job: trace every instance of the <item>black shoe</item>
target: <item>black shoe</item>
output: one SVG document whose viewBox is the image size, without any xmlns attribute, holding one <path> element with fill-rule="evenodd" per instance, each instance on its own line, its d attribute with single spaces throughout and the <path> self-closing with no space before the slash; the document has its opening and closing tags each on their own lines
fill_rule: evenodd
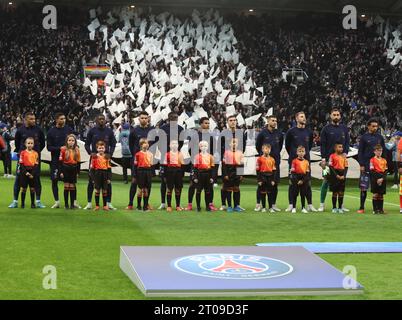
<svg viewBox="0 0 402 320">
<path fill-rule="evenodd" d="M 25 207 L 25 205 L 23 204 L 21 204 L 20 208 L 24 209 Z"/>
<path fill-rule="evenodd" d="M 70 210 L 75 210 L 75 208 L 73 204 L 71 207 L 70 205 Z"/>
<path fill-rule="evenodd" d="M 211 210 L 208 206 L 206 209 L 207 212 L 210 212 Z"/>
<path fill-rule="evenodd" d="M 124 184 L 128 184 L 128 181 L 126 180 L 125 179 Z"/>
<path fill-rule="evenodd" d="M 31 209 L 36 209 L 36 205 L 35 204 L 31 204 Z"/>
<path fill-rule="evenodd" d="M 198 207 L 197 210 L 197 212 L 201 212 L 202 208 L 201 210 L 201 207 Z"/>
</svg>

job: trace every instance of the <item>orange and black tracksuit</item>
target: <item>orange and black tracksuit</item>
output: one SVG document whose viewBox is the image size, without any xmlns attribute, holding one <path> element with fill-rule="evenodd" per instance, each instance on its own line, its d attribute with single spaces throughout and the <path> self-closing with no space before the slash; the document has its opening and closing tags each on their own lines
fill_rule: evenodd
<svg viewBox="0 0 402 320">
<path fill-rule="evenodd" d="M 274 158 L 269 155 L 267 156 L 261 155 L 263 156 L 258 157 L 256 163 L 256 167 L 258 187 L 257 190 L 260 194 L 259 196 L 261 200 L 262 206 L 264 208 L 266 208 L 266 195 L 268 198 L 269 208 L 272 208 L 274 199 L 274 192 L 273 194 L 275 184 L 277 183 L 275 178 L 276 174 L 276 163 Z"/>
<path fill-rule="evenodd" d="M 137 199 L 138 203 L 137 208 L 140 209 L 142 208 L 144 211 L 148 209 L 149 198 L 149 194 L 152 186 L 153 160 L 153 156 L 151 152 L 147 151 L 138 151 L 134 157 L 134 176 L 136 180 L 137 185 L 140 190 L 137 195 Z M 143 199 L 143 207 L 141 207 L 141 199 Z"/>
<path fill-rule="evenodd" d="M 174 189 L 175 195 L 176 207 L 180 207 L 180 202 L 181 194 L 183 186 L 183 178 L 184 170 L 183 172 L 184 158 L 180 151 L 174 152 L 170 151 L 165 154 L 165 160 L 162 165 L 165 167 L 165 176 L 167 188 L 167 201 L 168 207 L 172 207 L 172 193 Z"/>
<path fill-rule="evenodd" d="M 71 208 L 74 208 L 74 203 L 77 198 L 76 184 L 77 182 L 77 175 L 79 174 L 81 157 L 79 148 L 77 147 L 73 149 L 67 148 L 64 146 L 60 148 L 59 162 L 60 166 L 59 172 L 63 174 L 64 188 L 64 193 L 65 207 L 68 208 L 69 206 L 68 202 L 70 194 L 71 204 Z"/>
<path fill-rule="evenodd" d="M 380 158 L 374 157 L 370 159 L 370 177 L 371 191 L 373 194 L 373 208 L 375 213 L 383 212 L 384 194 L 386 194 L 386 180 L 388 168 L 387 165 L 387 160 L 381 157 Z M 378 184 L 378 179 L 383 179 L 383 182 L 380 184 Z"/>
<path fill-rule="evenodd" d="M 233 196 L 234 207 L 240 206 L 240 183 L 242 179 L 242 174 L 237 170 L 243 170 L 244 166 L 244 156 L 242 151 L 238 150 L 235 151 L 231 150 L 226 150 L 223 157 L 222 162 L 222 168 L 223 186 L 222 188 L 226 195 L 228 207 L 232 207 L 232 192 Z"/>
<path fill-rule="evenodd" d="M 330 175 L 329 177 L 330 191 L 335 192 L 344 192 L 345 190 L 345 178 L 344 180 L 340 180 L 336 178 L 338 174 L 338 176 L 346 176 L 348 168 L 348 163 L 347 158 L 343 155 L 341 153 L 341 155 L 334 153 L 330 155 L 329 160 Z"/>
<path fill-rule="evenodd" d="M 346 157 L 342 154 L 332 153 L 329 158 L 329 163 L 330 173 L 328 181 L 329 182 L 330 190 L 333 192 L 332 197 L 333 209 L 336 209 L 336 205 L 338 201 L 338 208 L 342 210 L 345 189 L 346 183 L 346 176 L 348 168 L 348 162 Z M 343 180 L 336 177 L 345 177 Z"/>
<path fill-rule="evenodd" d="M 201 193 L 204 189 L 205 202 L 207 211 L 210 211 L 209 205 L 213 202 L 212 195 L 213 182 L 216 178 L 215 173 L 216 173 L 215 168 L 214 157 L 209 153 L 200 153 L 196 155 L 194 162 L 192 178 L 198 182 L 194 183 L 196 190 L 196 197 L 197 209 L 200 210 L 201 208 Z"/>
<path fill-rule="evenodd" d="M 300 192 L 302 207 L 304 209 L 305 205 L 306 194 L 308 189 L 308 185 L 310 178 L 310 165 L 308 160 L 296 158 L 297 159 L 292 160 L 291 165 L 290 177 L 291 185 L 292 202 L 293 208 L 296 208 L 297 197 Z M 303 182 L 302 184 L 298 185 L 299 181 Z"/>
<path fill-rule="evenodd" d="M 101 155 L 97 154 L 92 156 L 91 163 L 91 168 L 93 171 L 93 175 L 95 190 L 95 196 L 96 206 L 99 206 L 100 191 L 102 190 L 103 202 L 104 206 L 106 206 L 108 201 L 108 191 L 110 183 L 107 182 L 111 180 L 111 164 L 109 159 L 105 154 Z"/>
<path fill-rule="evenodd" d="M 24 208 L 25 204 L 26 192 L 29 185 L 30 190 L 31 200 L 31 207 L 34 208 L 35 206 L 35 194 L 38 187 L 37 183 L 37 177 L 39 173 L 39 155 L 36 151 L 32 150 L 31 151 L 27 150 L 23 150 L 20 154 L 19 163 L 20 171 L 19 180 L 20 178 L 21 196 L 21 207 Z"/>
</svg>

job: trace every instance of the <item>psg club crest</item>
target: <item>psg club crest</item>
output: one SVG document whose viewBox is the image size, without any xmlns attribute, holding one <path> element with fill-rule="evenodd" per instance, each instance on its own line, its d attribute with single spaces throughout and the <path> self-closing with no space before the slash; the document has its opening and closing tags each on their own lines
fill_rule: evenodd
<svg viewBox="0 0 402 320">
<path fill-rule="evenodd" d="M 213 278 L 226 279 L 246 280 L 255 279 L 263 279 L 279 277 L 289 274 L 293 271 L 293 267 L 289 264 L 283 261 L 267 257 L 243 254 L 212 253 L 214 254 L 202 254 L 183 257 L 177 259 L 172 262 L 173 266 L 180 271 L 194 275 Z"/>
</svg>

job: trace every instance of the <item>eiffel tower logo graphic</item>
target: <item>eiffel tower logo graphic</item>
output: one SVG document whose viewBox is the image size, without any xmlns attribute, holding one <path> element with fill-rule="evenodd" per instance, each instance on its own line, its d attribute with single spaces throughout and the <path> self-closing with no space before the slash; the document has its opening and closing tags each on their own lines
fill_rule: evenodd
<svg viewBox="0 0 402 320">
<path fill-rule="evenodd" d="M 226 272 L 229 270 L 237 270 L 235 271 L 248 270 L 253 272 L 251 273 L 255 273 L 264 271 L 264 269 L 263 268 L 251 267 L 234 261 L 230 258 L 226 258 L 221 265 L 212 269 L 210 269 L 210 271 L 217 272 Z"/>
</svg>

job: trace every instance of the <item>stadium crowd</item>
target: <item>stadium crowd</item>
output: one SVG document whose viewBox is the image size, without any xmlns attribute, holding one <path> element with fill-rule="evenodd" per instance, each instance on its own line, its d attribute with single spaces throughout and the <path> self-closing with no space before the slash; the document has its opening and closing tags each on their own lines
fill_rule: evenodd
<svg viewBox="0 0 402 320">
<path fill-rule="evenodd" d="M 399 67 L 391 66 L 384 55 L 383 41 L 375 34 L 373 29 L 361 26 L 355 31 L 344 31 L 338 16 L 312 22 L 302 17 L 277 24 L 267 17 L 227 16 L 225 17 L 234 27 L 240 59 L 257 84 L 264 88 L 265 101 L 257 100 L 257 109 L 235 103 L 236 110 L 245 117 L 258 113 L 266 113 L 271 106 L 279 117 L 279 129 L 285 131 L 295 124 L 291 117 L 299 110 L 306 111 L 308 122 L 315 135 L 315 144 L 319 144 L 319 132 L 326 122 L 328 111 L 335 106 L 341 108 L 347 125 L 352 129 L 351 136 L 352 144 L 356 143 L 359 135 L 363 132 L 366 121 L 373 116 L 380 117 L 384 135 L 391 136 L 401 124 L 402 84 L 402 73 Z M 93 122 L 97 110 L 88 109 L 93 103 L 94 99 L 89 90 L 82 87 L 82 66 L 102 52 L 100 46 L 89 40 L 85 25 L 87 17 L 84 12 L 65 13 L 57 31 L 44 30 L 37 16 L 29 14 L 27 8 L 22 8 L 11 14 L 2 11 L 0 43 L 0 119 L 13 132 L 20 122 L 23 111 L 33 110 L 41 126 L 46 130 L 54 123 L 53 115 L 58 112 L 67 113 L 67 122 L 84 139 Z M 216 121 L 221 130 L 225 125 L 225 107 L 216 103 L 216 92 L 205 97 L 203 107 Z M 299 67 L 306 72 L 308 79 L 300 83 L 290 80 L 284 81 L 282 77 L 283 68 Z M 180 113 L 184 110 L 190 115 L 195 105 L 193 96 L 187 95 L 180 105 L 174 100 L 169 104 L 172 110 Z M 232 68 L 231 62 L 222 62 L 219 76 L 225 79 Z M 231 87 L 232 93 L 240 93 L 242 89 L 238 84 Z M 109 112 L 108 121 L 111 127 L 114 117 Z M 255 127 L 262 127 L 264 123 L 261 118 Z M 142 107 L 148 106 L 147 96 Z M 162 62 L 157 68 L 167 68 Z M 136 107 L 135 102 L 130 101 L 132 109 Z M 24 23 L 19 22 L 24 13 Z M 133 118 L 135 114 L 131 112 L 129 117 Z"/>
<path fill-rule="evenodd" d="M 348 166 L 346 156 L 350 145 L 359 145 L 358 155 L 362 176 L 372 179 L 371 171 L 380 174 L 371 180 L 376 186 L 373 201 L 375 212 L 383 212 L 384 176 L 388 173 L 386 160 L 381 157 L 386 148 L 383 136 L 393 137 L 401 123 L 402 86 L 400 67 L 391 66 L 384 55 L 383 42 L 368 28 L 345 32 L 336 21 L 325 21 L 328 26 L 317 29 L 318 21 L 309 22 L 300 17 L 285 24 L 271 24 L 266 17 L 227 16 L 235 29 L 237 50 L 240 54 L 240 62 L 247 66 L 246 78 L 251 77 L 264 90 L 253 89 L 257 97 L 254 102 L 255 107 L 234 102 L 235 112 L 246 118 L 259 113 L 266 115 L 271 107 L 274 115 L 261 117 L 254 127 L 262 129 L 257 138 L 266 143 L 257 147 L 261 162 L 257 168 L 257 176 L 261 179 L 257 193 L 257 204 L 266 200 L 264 194 L 271 194 L 269 207 L 274 213 L 277 190 L 280 175 L 274 163 L 279 163 L 285 131 L 285 146 L 289 156 L 289 167 L 295 178 L 289 191 L 289 209 L 296 213 L 296 197 L 300 192 L 304 212 L 313 211 L 309 164 L 311 147 L 321 145 L 322 167 L 326 170 L 328 160 L 332 177 L 323 182 L 321 204 L 323 210 L 328 184 L 333 192 L 334 212 L 343 212 L 344 183 Z M 82 67 L 88 62 L 104 63 L 111 51 L 104 49 L 98 34 L 95 42 L 87 40 L 88 33 L 78 16 L 61 24 L 56 32 L 44 30 L 34 15 L 21 24 L 21 10 L 3 17 L 1 28 L 5 31 L 0 38 L 0 101 L 2 140 L 7 142 L 6 151 L 10 153 L 9 142 L 15 137 L 22 177 L 16 179 L 12 207 L 16 207 L 20 188 L 23 205 L 28 184 L 31 192 L 32 207 L 41 207 L 40 152 L 44 148 L 46 135 L 48 150 L 52 152 L 52 186 L 56 202 L 55 207 L 59 206 L 57 183 L 59 179 L 60 160 L 64 171 L 65 197 L 71 192 L 71 206 L 76 207 L 76 171 L 81 159 L 74 131 L 80 139 L 85 140 L 85 150 L 91 156 L 87 208 L 91 208 L 92 194 L 94 190 L 98 209 L 101 190 L 105 209 L 114 208 L 111 204 L 110 160 L 121 129 L 131 130 L 124 120 L 115 121 L 116 114 L 109 109 L 91 107 L 103 94 L 103 87 L 97 84 L 96 91 L 82 85 Z M 241 212 L 239 184 L 241 180 L 235 169 L 243 164 L 244 145 L 238 150 L 238 138 L 233 137 L 230 141 L 230 148 L 221 150 L 223 178 L 222 207 L 231 206 L 231 193 L 236 208 Z M 129 154 L 135 155 L 133 180 L 130 192 L 130 209 L 138 185 L 140 198 L 144 198 L 144 210 L 148 208 L 153 155 L 148 150 L 148 140 L 140 134 L 136 138 L 135 147 L 142 150 L 128 149 Z M 209 122 L 213 118 L 221 131 L 225 129 L 234 134 L 238 120 L 234 114 L 227 116 L 225 106 L 217 102 L 217 92 L 211 88 L 211 93 L 203 94 L 202 106 L 209 116 L 200 120 L 207 127 L 200 129 L 210 133 Z M 209 157 L 208 164 L 193 165 L 196 173 L 197 207 L 200 211 L 199 193 L 205 188 L 207 209 L 217 209 L 213 206 L 210 186 L 215 180 L 213 155 L 203 141 L 199 158 Z M 185 92 L 184 100 L 171 99 L 167 124 L 157 123 L 162 130 L 169 132 L 170 125 L 184 112 L 192 116 L 202 89 L 198 89 Z M 223 87 L 238 97 L 249 89 L 240 81 L 229 81 L 231 70 L 244 68 L 233 61 L 219 58 L 216 75 Z M 173 188 L 179 198 L 183 184 L 175 179 L 182 173 L 180 162 L 167 165 L 164 192 L 161 187 L 162 204 L 172 196 Z M 149 94 L 142 99 L 125 98 L 128 107 L 125 112 L 132 123 L 141 108 L 145 109 L 152 103 Z M 163 58 L 141 73 L 141 83 L 149 84 L 155 70 L 159 72 L 173 70 Z M 361 194 L 360 213 L 363 213 L 369 183 L 360 182 Z M 295 79 L 283 70 L 302 69 L 303 77 Z M 194 48 L 189 48 L 178 58 L 184 60 L 195 55 Z M 169 156 L 178 156 L 179 143 L 174 148 L 169 142 Z M 392 152 L 396 145 L 391 140 L 386 147 Z M 173 80 L 164 85 L 167 93 L 171 87 Z M 122 97 L 126 95 L 124 81 L 118 80 L 123 86 Z M 142 46 L 137 36 L 133 47 Z M 201 68 L 203 58 L 193 61 Z M 260 189 L 268 182 L 270 191 Z M 61 124 L 54 127 L 54 119 Z M 231 158 L 235 164 L 225 163 Z M 9 160 L 4 170 L 9 171 Z M 144 121 L 150 121 L 146 112 Z M 339 125 L 341 114 L 344 124 Z M 66 144 L 65 137 L 72 139 Z M 270 159 L 271 147 L 274 154 Z M 304 198 L 308 201 L 305 209 Z M 379 124 L 382 132 L 377 132 Z"/>
</svg>

